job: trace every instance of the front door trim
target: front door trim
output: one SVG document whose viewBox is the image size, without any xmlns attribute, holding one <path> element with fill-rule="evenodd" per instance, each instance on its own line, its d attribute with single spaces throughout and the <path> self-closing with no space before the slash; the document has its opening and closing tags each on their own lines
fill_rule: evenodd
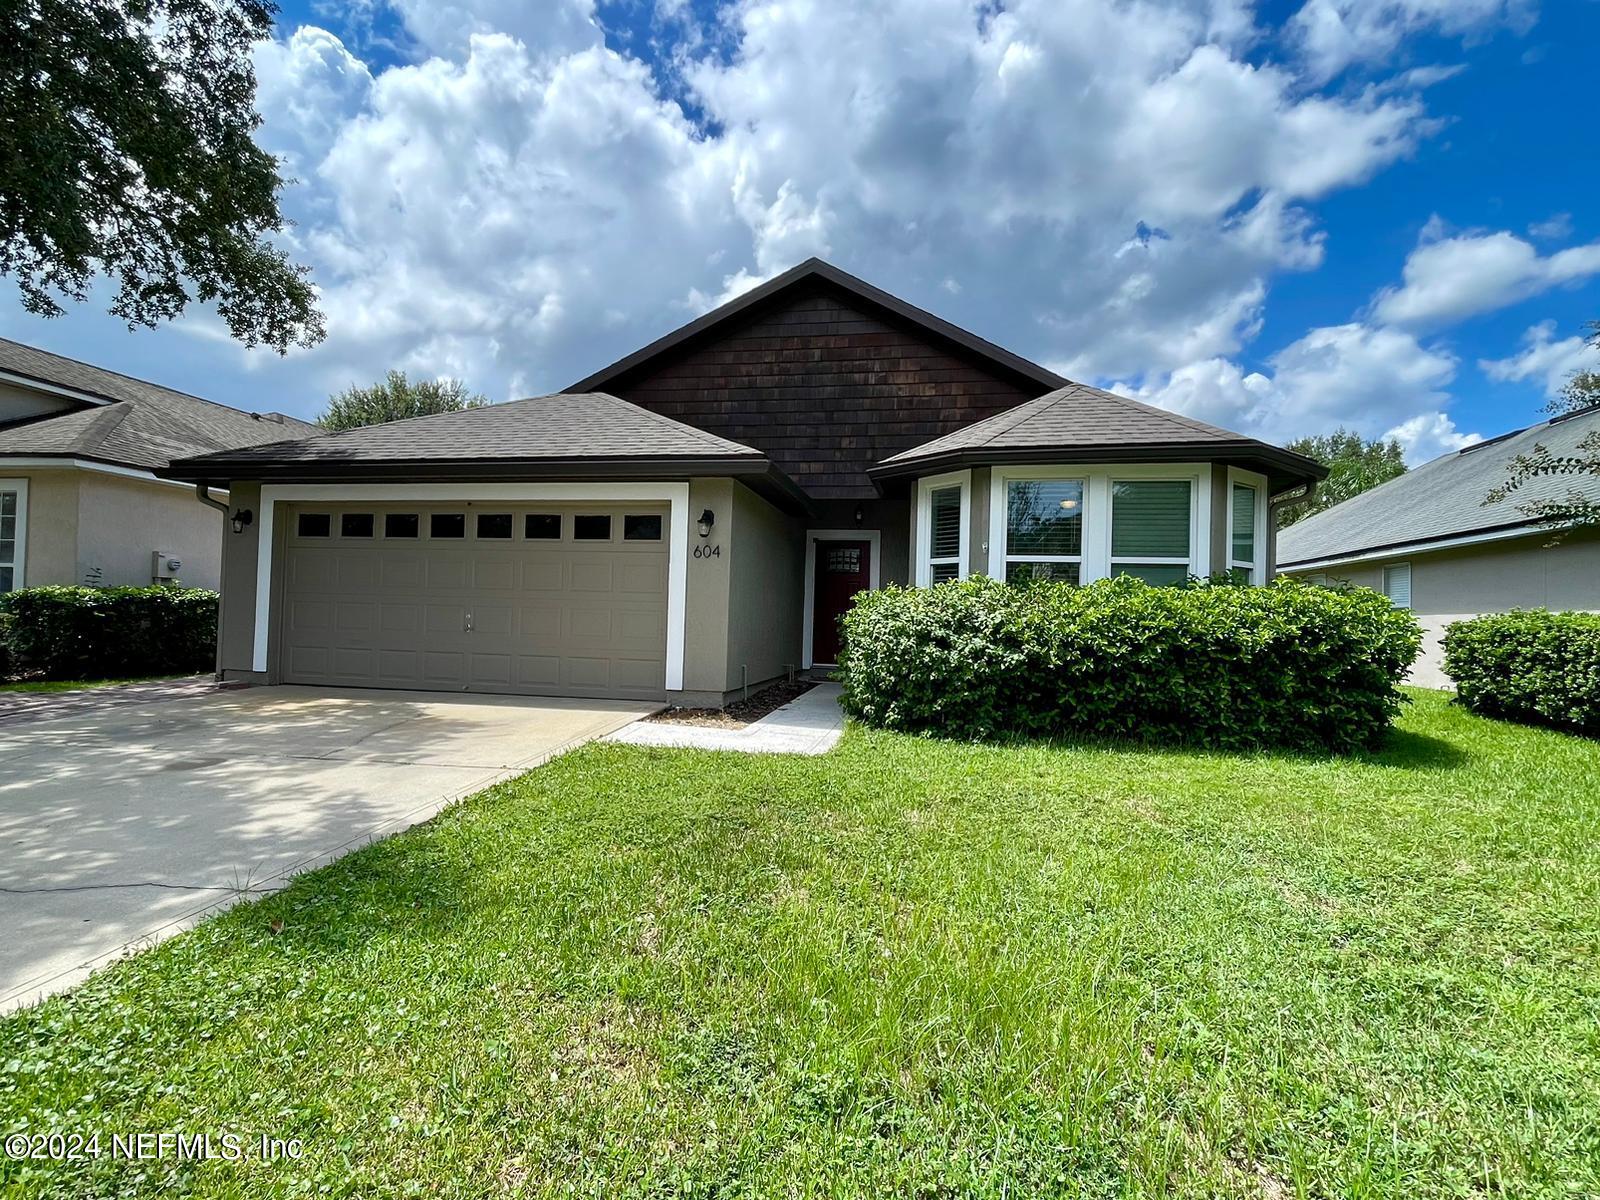
<svg viewBox="0 0 1600 1200">
<path fill-rule="evenodd" d="M 279 503 L 316 501 L 352 503 L 392 501 L 592 501 L 618 503 L 653 501 L 669 503 L 669 539 L 665 687 L 669 692 L 683 689 L 689 524 L 689 482 L 635 483 L 431 484 L 263 485 L 261 489 L 257 557 L 253 671 L 268 671 L 276 512 Z"/>
<path fill-rule="evenodd" d="M 816 544 L 820 542 L 843 541 L 866 541 L 870 544 L 869 567 L 869 588 L 876 591 L 880 586 L 880 531 L 864 529 L 808 529 L 806 533 L 803 608 L 803 639 L 802 666 L 807 670 L 814 666 L 813 654 Z"/>
</svg>

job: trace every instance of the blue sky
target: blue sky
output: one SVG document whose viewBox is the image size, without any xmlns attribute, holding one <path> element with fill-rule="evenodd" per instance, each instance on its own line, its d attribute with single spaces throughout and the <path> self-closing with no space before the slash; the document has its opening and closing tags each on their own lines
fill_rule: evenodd
<svg viewBox="0 0 1600 1200">
<path fill-rule="evenodd" d="M 395 368 L 458 376 L 496 400 L 558 388 L 813 253 L 1060 371 L 1274 441 L 1346 426 L 1402 438 L 1413 461 L 1531 422 L 1566 372 L 1600 358 L 1581 344 L 1584 321 L 1600 317 L 1600 232 L 1590 200 L 1600 182 L 1580 84 L 1591 69 L 1595 0 L 1320 0 L 1252 6 L 1233 0 L 1177 0 L 1134 7 L 1102 0 L 886 0 L 867 7 L 842 0 L 546 0 L 399 0 L 285 5 L 274 41 L 257 50 L 262 144 L 286 159 L 290 253 L 311 267 L 330 323 L 325 344 L 284 358 L 235 346 L 203 308 L 166 328 L 128 332 L 92 302 L 53 322 L 24 315 L 12 289 L 0 303 L 0 334 L 240 406 L 314 416 L 330 391 Z"/>
</svg>

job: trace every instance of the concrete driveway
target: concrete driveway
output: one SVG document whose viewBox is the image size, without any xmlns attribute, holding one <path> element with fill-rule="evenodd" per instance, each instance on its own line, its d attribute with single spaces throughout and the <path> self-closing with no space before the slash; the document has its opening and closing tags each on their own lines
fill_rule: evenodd
<svg viewBox="0 0 1600 1200">
<path fill-rule="evenodd" d="M 226 691 L 152 703 L 113 705 L 52 720 L 0 726 L 0 1013 L 71 985 L 130 947 L 154 943 L 239 898 L 282 887 L 288 877 L 428 817 L 452 801 L 628 723 L 657 706 L 643 703 L 279 687 Z"/>
</svg>

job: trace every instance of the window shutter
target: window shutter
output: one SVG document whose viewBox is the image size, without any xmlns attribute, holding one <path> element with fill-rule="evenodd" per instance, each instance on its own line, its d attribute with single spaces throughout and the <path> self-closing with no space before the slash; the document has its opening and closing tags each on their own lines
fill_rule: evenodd
<svg viewBox="0 0 1600 1200">
<path fill-rule="evenodd" d="M 1232 491 L 1232 561 L 1255 564 L 1255 518 L 1256 490 L 1253 486 L 1235 484 Z"/>
<path fill-rule="evenodd" d="M 1407 562 L 1383 568 L 1383 590 L 1395 606 L 1408 609 L 1412 607 L 1411 580 L 1411 565 Z"/>
<path fill-rule="evenodd" d="M 935 489 L 930 495 L 931 527 L 930 558 L 934 559 L 959 557 L 960 551 L 960 531 L 961 490 L 959 486 Z"/>
<path fill-rule="evenodd" d="M 1191 484 L 1181 480 L 1116 481 L 1113 485 L 1112 558 L 1164 558 L 1187 559 L 1190 554 L 1190 518 Z"/>
</svg>

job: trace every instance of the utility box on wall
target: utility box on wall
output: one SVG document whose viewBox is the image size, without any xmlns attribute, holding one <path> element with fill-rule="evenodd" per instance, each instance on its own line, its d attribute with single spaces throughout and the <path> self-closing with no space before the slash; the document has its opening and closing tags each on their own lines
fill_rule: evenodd
<svg viewBox="0 0 1600 1200">
<path fill-rule="evenodd" d="M 163 551 L 157 550 L 152 552 L 152 581 L 156 584 L 176 584 L 183 564 L 180 560 Z"/>
</svg>

